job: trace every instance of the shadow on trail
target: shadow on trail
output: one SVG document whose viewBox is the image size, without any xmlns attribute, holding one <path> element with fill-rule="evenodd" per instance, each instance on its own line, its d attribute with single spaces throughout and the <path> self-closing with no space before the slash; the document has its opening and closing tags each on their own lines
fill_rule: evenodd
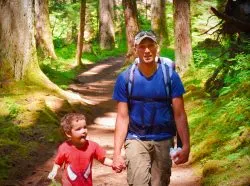
<svg viewBox="0 0 250 186">
<path fill-rule="evenodd" d="M 86 115 L 89 126 L 89 139 L 98 143 L 105 148 L 107 152 L 107 156 L 111 158 L 113 153 L 113 138 L 116 108 L 116 102 L 112 100 L 112 95 L 114 83 L 119 72 L 123 64 L 124 59 L 123 57 L 110 58 L 100 62 L 97 64 L 89 65 L 77 78 L 74 84 L 69 85 L 69 90 L 78 93 L 92 104 L 84 105 L 80 105 L 75 111 L 81 112 Z M 52 146 L 47 145 L 47 153 L 43 155 L 39 154 L 35 157 L 32 157 L 32 165 L 28 164 L 22 168 L 26 169 L 20 177 L 20 181 L 15 181 L 9 180 L 8 185 L 21 185 L 42 186 L 49 185 L 51 182 L 46 178 L 51 169 L 53 164 L 53 156 L 56 151 L 56 145 Z M 99 172 L 102 176 L 103 166 L 98 161 L 93 168 L 98 182 L 99 176 Z M 56 115 L 60 117 L 66 113 L 73 111 L 67 103 Z M 115 179 L 112 172 L 112 169 L 108 167 L 108 171 L 110 175 L 110 179 Z M 51 131 L 52 134 L 56 129 L 59 130 L 58 122 Z M 43 120 L 42 113 L 38 118 L 42 121 Z M 60 180 L 61 169 L 57 177 Z M 26 177 L 24 181 L 22 177 Z M 97 168 L 101 166 L 101 169 Z M 19 179 L 16 176 L 15 179 Z M 40 122 L 38 122 L 40 126 Z M 36 152 L 39 153 L 43 152 Z"/>
<path fill-rule="evenodd" d="M 12 135 L 13 139 L 9 136 L 5 136 L 4 140 L 8 139 L 11 141 L 5 146 L 1 145 L 0 152 L 1 157 L 0 160 L 0 171 L 3 171 L 10 176 L 4 180 L 4 178 L 0 180 L 0 185 L 8 186 L 43 186 L 51 184 L 47 177 L 53 165 L 53 157 L 57 149 L 58 144 L 54 142 L 63 141 L 64 139 L 60 132 L 59 127 L 58 119 L 65 114 L 74 110 L 67 102 L 57 113 L 53 113 L 49 108 L 36 109 L 33 114 L 35 114 L 35 119 L 27 118 L 34 125 L 23 128 L 20 135 Z M 89 126 L 89 134 L 90 138 L 99 143 L 106 149 L 108 157 L 112 157 L 113 149 L 113 137 L 116 107 L 116 103 L 112 99 L 113 85 L 125 59 L 122 56 L 117 58 L 110 58 L 102 61 L 97 64 L 86 65 L 84 70 L 77 78 L 74 84 L 70 85 L 69 90 L 78 93 L 83 97 L 92 103 L 88 105 L 80 105 L 80 109 L 75 109 L 75 111 L 79 111 L 86 115 Z M 17 154 L 15 150 L 23 147 L 18 144 L 23 144 L 29 148 L 29 154 Z M 11 130 L 15 131 L 20 129 L 14 123 L 10 125 L 6 123 L 5 118 L 0 118 L 0 122 L 12 127 Z M 33 104 L 33 101 L 42 101 L 34 97 L 28 99 L 26 103 Z M 110 179 L 115 179 L 111 168 Z M 103 165 L 96 164 L 97 166 L 103 168 Z M 46 142 L 48 138 L 53 140 Z M 99 128 L 94 127 L 92 126 L 99 126 Z M 54 97 L 56 96 L 50 95 L 48 95 Z M 54 98 L 59 100 L 59 98 Z M 13 142 L 18 141 L 18 143 Z"/>
<path fill-rule="evenodd" d="M 9 140 L 9 143 L 6 143 L 6 151 L 5 153 L 2 144 L 0 148 L 1 159 L 0 172 L 8 174 L 8 178 L 0 179 L 0 185 L 5 186 L 21 186 L 36 185 L 43 186 L 40 184 L 36 184 L 31 180 L 25 184 L 22 182 L 25 178 L 31 175 L 34 175 L 38 172 L 36 168 L 47 163 L 45 162 L 52 157 L 56 148 L 56 144 L 52 142 L 47 142 L 47 140 L 43 140 L 53 133 L 56 137 L 60 136 L 58 128 L 59 128 L 58 122 L 54 119 L 48 117 L 49 112 L 42 110 L 37 110 L 36 120 L 35 120 L 33 125 L 24 127 L 17 126 L 15 123 L 8 125 L 8 129 L 13 130 L 14 128 L 20 132 L 12 136 L 6 136 L 5 140 Z M 48 171 L 43 173 L 47 176 Z M 46 133 L 51 130 L 51 134 Z M 17 151 L 21 153 L 17 154 Z"/>
<path fill-rule="evenodd" d="M 100 124 L 95 121 L 97 118 L 104 117 L 110 118 L 110 116 L 115 114 L 116 102 L 112 100 L 112 96 L 114 84 L 117 76 L 122 66 L 124 61 L 124 57 L 120 57 L 116 58 L 110 58 L 103 61 L 97 64 L 92 68 L 88 69 L 80 74 L 77 78 L 78 83 L 70 85 L 69 90 L 79 93 L 83 97 L 91 102 L 87 107 L 90 112 L 87 115 L 88 122 L 91 126 L 91 124 Z"/>
</svg>

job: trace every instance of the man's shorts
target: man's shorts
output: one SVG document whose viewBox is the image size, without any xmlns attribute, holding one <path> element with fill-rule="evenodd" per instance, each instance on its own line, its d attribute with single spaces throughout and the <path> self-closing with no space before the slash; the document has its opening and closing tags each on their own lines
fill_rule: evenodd
<svg viewBox="0 0 250 186">
<path fill-rule="evenodd" d="M 164 186 L 168 185 L 170 181 L 171 171 L 172 162 L 169 155 L 169 150 L 172 145 L 172 139 L 160 141 L 143 141 L 135 139 L 136 140 L 126 140 L 125 145 L 125 149 L 127 169 L 127 180 L 129 185 L 138 186 Z"/>
</svg>

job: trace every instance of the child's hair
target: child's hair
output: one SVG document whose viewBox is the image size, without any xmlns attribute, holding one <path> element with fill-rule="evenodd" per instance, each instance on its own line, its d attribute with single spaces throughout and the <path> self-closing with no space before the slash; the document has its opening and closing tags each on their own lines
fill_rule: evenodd
<svg viewBox="0 0 250 186">
<path fill-rule="evenodd" d="M 65 115 L 61 120 L 60 124 L 62 128 L 65 133 L 70 133 L 72 128 L 72 123 L 73 121 L 84 120 L 86 121 L 86 119 L 84 115 L 79 113 L 69 113 Z"/>
</svg>

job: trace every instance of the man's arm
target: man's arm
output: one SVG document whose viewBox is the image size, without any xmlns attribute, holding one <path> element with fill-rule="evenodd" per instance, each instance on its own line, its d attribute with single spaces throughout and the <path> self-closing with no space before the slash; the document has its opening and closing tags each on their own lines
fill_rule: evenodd
<svg viewBox="0 0 250 186">
<path fill-rule="evenodd" d="M 187 116 L 184 107 L 184 103 L 182 95 L 181 97 L 177 97 L 172 99 L 172 103 L 174 115 L 175 120 L 178 133 L 181 139 L 183 145 L 182 150 L 183 151 L 178 152 L 174 158 L 178 156 L 178 160 L 174 163 L 179 164 L 181 164 L 187 162 L 189 157 L 190 147 L 189 129 L 188 127 Z"/>
<path fill-rule="evenodd" d="M 128 131 L 129 119 L 128 108 L 128 104 L 124 102 L 118 102 L 118 108 L 116 122 L 115 126 L 114 141 L 114 151 L 113 162 L 113 166 L 112 166 L 115 171 L 119 173 L 120 172 L 124 169 L 126 168 L 125 162 L 122 156 L 121 155 L 121 150 L 123 145 Z"/>
</svg>

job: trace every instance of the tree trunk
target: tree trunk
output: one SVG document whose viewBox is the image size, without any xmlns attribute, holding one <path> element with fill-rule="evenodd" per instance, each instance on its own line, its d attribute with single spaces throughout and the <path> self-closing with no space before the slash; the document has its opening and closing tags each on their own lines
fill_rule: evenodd
<svg viewBox="0 0 250 186">
<path fill-rule="evenodd" d="M 86 0 L 81 0 L 80 17 L 80 25 L 78 36 L 77 49 L 76 60 L 76 64 L 77 66 L 82 65 L 81 61 L 83 45 L 84 35 L 85 19 L 86 2 Z"/>
<path fill-rule="evenodd" d="M 154 32 L 155 32 L 159 39 L 159 42 L 160 46 L 165 45 L 169 45 L 168 30 L 167 32 L 166 21 L 166 15 L 165 10 L 166 4 L 166 0 L 155 0 L 151 2 L 151 27 Z"/>
<path fill-rule="evenodd" d="M 114 25 L 113 21 L 114 17 L 113 6 L 114 8 L 113 0 L 99 0 L 99 19 L 100 41 L 100 48 L 103 49 L 110 49 L 114 48 L 115 42 L 115 36 Z"/>
<path fill-rule="evenodd" d="M 132 62 L 135 59 L 136 55 L 134 49 L 134 38 L 135 34 L 139 31 L 139 28 L 137 16 L 137 10 L 136 1 L 126 0 L 122 0 L 122 4 L 123 4 L 125 18 L 126 30 L 127 46 L 128 50 L 126 56 L 125 62 L 128 63 Z"/>
<path fill-rule="evenodd" d="M 26 73 L 29 67 L 30 69 L 31 63 L 35 63 L 38 67 L 37 58 L 35 53 L 36 49 L 34 37 L 34 26 L 33 7 L 32 0 L 14 1 L 15 2 L 1 0 L 0 3 L 0 47 L 1 51 L 0 55 L 1 67 L 1 81 L 17 81 L 23 79 Z"/>
<path fill-rule="evenodd" d="M 190 0 L 175 0 L 173 1 L 174 11 L 174 25 L 175 45 L 175 58 L 177 69 L 182 75 L 188 68 L 188 67 L 192 65 L 192 48 L 191 43 L 190 22 Z"/>
<path fill-rule="evenodd" d="M 75 21 L 73 19 L 72 23 L 71 34 L 71 42 L 73 39 L 74 43 L 77 41 L 77 25 Z M 72 4 L 76 4 L 76 0 L 72 0 Z"/>
<path fill-rule="evenodd" d="M 58 58 L 57 57 L 54 50 L 54 46 L 52 36 L 50 25 L 49 17 L 48 0 L 35 0 L 35 14 L 36 32 L 35 36 L 36 38 L 37 46 L 41 48 L 45 56 L 48 56 L 54 59 Z"/>
<path fill-rule="evenodd" d="M 76 96 L 69 92 L 64 91 L 57 86 L 48 79 L 41 70 L 39 66 L 37 58 L 34 28 L 35 28 L 34 21 L 34 13 L 35 9 L 33 0 L 11 1 L 0 0 L 0 68 L 0 86 L 3 87 L 10 85 L 15 82 L 22 80 L 30 84 L 37 85 L 43 88 L 48 89 L 54 91 L 58 93 L 65 98 L 71 103 L 81 102 L 84 103 L 84 100 Z"/>
</svg>

